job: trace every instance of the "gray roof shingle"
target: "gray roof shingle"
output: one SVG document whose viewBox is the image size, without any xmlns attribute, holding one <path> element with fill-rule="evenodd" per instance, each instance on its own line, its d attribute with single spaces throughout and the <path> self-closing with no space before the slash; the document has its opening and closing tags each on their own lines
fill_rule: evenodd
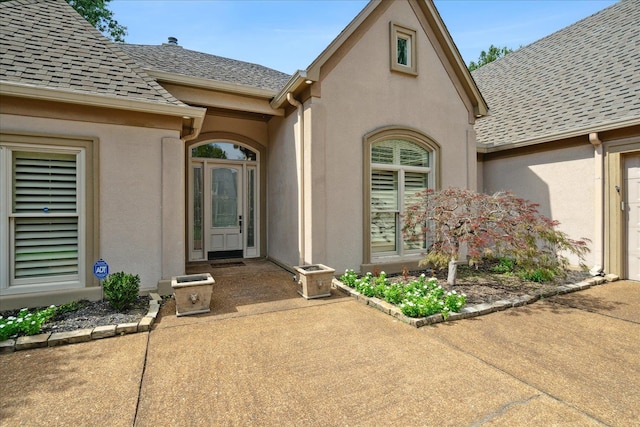
<svg viewBox="0 0 640 427">
<path fill-rule="evenodd" d="M 279 91 L 290 80 L 290 75 L 259 65 L 186 49 L 180 46 L 168 44 L 158 45 L 143 45 L 125 44 L 120 47 L 142 67 L 148 69 L 179 74 L 187 76 L 206 79 L 275 91 Z"/>
<path fill-rule="evenodd" d="M 640 117 L 640 15 L 640 0 L 622 0 L 614 5 L 476 70 L 472 74 L 489 105 L 491 115 L 476 121 L 478 145 L 487 146 L 515 143 L 561 134 L 583 128 L 607 124 Z"/>
<path fill-rule="evenodd" d="M 103 36 L 78 14 L 64 0 L 15 0 L 0 3 L 0 81 L 57 89 L 81 93 L 133 99 L 155 103 L 182 106 L 186 105 L 170 94 L 153 79 L 140 69 L 133 60 L 121 52 L 116 45 Z"/>
</svg>

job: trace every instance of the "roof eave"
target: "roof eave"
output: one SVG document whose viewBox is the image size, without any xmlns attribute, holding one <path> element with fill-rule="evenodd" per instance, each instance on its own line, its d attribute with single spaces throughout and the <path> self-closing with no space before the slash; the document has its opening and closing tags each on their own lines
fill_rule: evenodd
<svg viewBox="0 0 640 427">
<path fill-rule="evenodd" d="M 225 82 L 209 79 L 187 76 L 182 74 L 166 72 L 153 69 L 144 68 L 145 72 L 160 82 L 171 83 L 212 90 L 241 95 L 267 99 L 273 98 L 278 93 L 274 90 Z"/>
<path fill-rule="evenodd" d="M 461 80 L 466 93 L 472 102 L 474 110 L 473 112 L 476 118 L 478 118 L 489 115 L 489 109 L 488 105 L 466 65 L 432 0 L 423 0 L 419 3 L 424 6 L 428 10 L 427 16 L 432 18 L 431 25 L 437 28 L 436 34 L 440 40 L 441 45 L 445 48 L 445 54 L 453 66 L 456 68 L 458 77 Z"/>
<path fill-rule="evenodd" d="M 195 137 L 200 131 L 207 109 L 195 107 L 165 104 L 104 95 L 84 93 L 56 88 L 49 88 L 4 81 L 0 81 L 0 95 L 54 102 L 61 102 L 71 104 L 106 108 L 171 116 L 192 120 L 191 131 L 186 137 Z"/>
<path fill-rule="evenodd" d="M 360 26 L 367 18 L 378 6 L 383 0 L 371 0 L 347 26 L 307 68 L 306 72 L 309 79 L 315 81 L 319 81 L 321 69 L 324 64 Z"/>
<path fill-rule="evenodd" d="M 583 136 L 587 136 L 591 133 L 597 133 L 635 126 L 640 126 L 640 116 L 634 118 L 611 122 L 567 131 L 537 138 L 533 138 L 512 143 L 488 146 L 482 145 L 477 146 L 477 152 L 483 154 L 487 154 L 547 143 L 555 141 Z"/>
<path fill-rule="evenodd" d="M 270 104 L 272 108 L 276 109 L 280 109 L 287 101 L 287 93 L 294 93 L 302 86 L 313 80 L 308 77 L 307 71 L 303 70 L 297 70 L 291 77 L 285 85 L 277 94 L 272 100 Z"/>
<path fill-rule="evenodd" d="M 294 93 L 301 87 L 309 82 L 319 81 L 322 66 L 340 47 L 348 38 L 364 21 L 376 7 L 380 4 L 382 0 L 371 0 L 351 22 L 347 26 L 311 64 L 306 70 L 298 70 L 274 98 L 271 103 L 273 108 L 281 108 L 286 102 L 287 93 Z"/>
</svg>

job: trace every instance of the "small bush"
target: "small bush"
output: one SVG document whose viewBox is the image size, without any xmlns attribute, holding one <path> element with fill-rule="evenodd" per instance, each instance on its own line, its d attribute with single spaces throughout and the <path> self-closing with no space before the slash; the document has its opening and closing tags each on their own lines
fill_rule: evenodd
<svg viewBox="0 0 640 427">
<path fill-rule="evenodd" d="M 103 287 L 105 295 L 111 306 L 118 311 L 122 311 L 135 302 L 138 296 L 139 290 L 140 279 L 138 275 L 133 275 L 122 272 L 118 272 L 109 275 L 103 283 Z"/>
<path fill-rule="evenodd" d="M 508 258 L 501 258 L 498 260 L 498 264 L 492 267 L 491 270 L 494 273 L 502 274 L 514 272 L 515 264 L 513 260 Z"/>
<path fill-rule="evenodd" d="M 521 279 L 528 280 L 534 282 L 540 283 L 549 282 L 553 280 L 556 275 L 556 271 L 552 269 L 546 268 L 537 268 L 533 269 L 523 269 L 518 271 L 517 274 Z"/>
</svg>

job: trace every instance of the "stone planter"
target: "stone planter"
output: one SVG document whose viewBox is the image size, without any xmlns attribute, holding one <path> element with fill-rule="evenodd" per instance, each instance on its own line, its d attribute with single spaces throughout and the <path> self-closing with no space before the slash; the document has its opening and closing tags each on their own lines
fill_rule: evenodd
<svg viewBox="0 0 640 427">
<path fill-rule="evenodd" d="M 181 316 L 204 313 L 210 312 L 211 295 L 215 281 L 209 273 L 203 273 L 201 274 L 196 274 L 172 277 L 171 284 L 173 289 L 176 306 L 176 315 Z"/>
<path fill-rule="evenodd" d="M 298 288 L 298 293 L 306 299 L 311 299 L 316 298 L 327 297 L 331 295 L 331 284 L 335 270 L 322 264 L 312 264 L 314 265 L 296 266 L 294 268 L 297 274 Z"/>
</svg>

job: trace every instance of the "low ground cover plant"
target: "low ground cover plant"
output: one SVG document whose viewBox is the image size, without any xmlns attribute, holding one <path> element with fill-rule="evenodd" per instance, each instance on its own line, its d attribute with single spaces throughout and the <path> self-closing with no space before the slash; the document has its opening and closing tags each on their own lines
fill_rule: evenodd
<svg viewBox="0 0 640 427">
<path fill-rule="evenodd" d="M 397 306 L 403 314 L 409 317 L 424 317 L 441 312 L 445 320 L 450 313 L 459 311 L 466 302 L 466 295 L 453 291 L 447 291 L 439 285 L 437 278 L 428 278 L 423 274 L 416 280 L 412 280 L 404 283 L 400 282 L 391 283 L 383 271 L 375 277 L 371 272 L 359 278 L 354 270 L 347 270 L 340 278 L 344 284 L 369 297 L 377 297 Z"/>
<path fill-rule="evenodd" d="M 0 314 L 0 342 L 15 336 L 26 335 L 35 335 L 39 333 L 43 325 L 56 314 L 57 308 L 53 305 L 47 308 L 32 310 L 31 311 L 26 308 L 19 310 L 15 315 L 11 315 L 4 317 Z"/>
</svg>

